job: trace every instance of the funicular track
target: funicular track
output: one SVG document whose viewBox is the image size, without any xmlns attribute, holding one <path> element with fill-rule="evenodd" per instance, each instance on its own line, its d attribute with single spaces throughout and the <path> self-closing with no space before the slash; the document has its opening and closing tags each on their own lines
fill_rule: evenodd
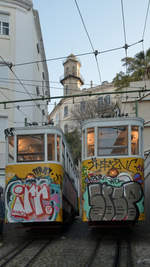
<svg viewBox="0 0 150 267">
<path fill-rule="evenodd" d="M 121 238 L 114 240 L 116 239 L 108 239 L 104 236 L 101 240 L 97 240 L 94 247 L 92 252 L 91 253 L 84 266 L 87 267 L 95 267 L 102 266 L 102 267 L 106 265 L 108 267 L 134 267 L 133 259 L 132 255 L 131 244 L 130 240 L 121 239 Z"/>
<path fill-rule="evenodd" d="M 106 267 L 135 267 L 133 259 L 133 252 L 132 235 L 130 231 L 123 230 L 119 230 L 115 231 L 113 229 L 105 230 L 101 229 L 97 229 L 93 230 L 88 228 L 88 225 L 82 222 L 78 218 L 71 226 L 67 226 L 65 230 L 57 231 L 57 235 L 53 230 L 51 233 L 46 232 L 45 236 L 43 236 L 43 232 L 36 232 L 33 234 L 29 233 L 28 240 L 27 239 L 20 245 L 16 247 L 11 251 L 2 257 L 0 257 L 0 266 L 13 267 L 19 266 L 24 267 L 36 267 L 41 265 L 51 267 L 64 267 Z"/>
<path fill-rule="evenodd" d="M 0 258 L 0 265 L 1 267 L 8 266 L 20 266 L 25 267 L 30 266 L 31 262 L 32 264 L 41 252 L 49 245 L 51 241 L 49 240 L 41 240 L 33 239 L 26 242 L 22 245 L 20 247 L 20 245 L 16 247 L 1 257 Z"/>
</svg>

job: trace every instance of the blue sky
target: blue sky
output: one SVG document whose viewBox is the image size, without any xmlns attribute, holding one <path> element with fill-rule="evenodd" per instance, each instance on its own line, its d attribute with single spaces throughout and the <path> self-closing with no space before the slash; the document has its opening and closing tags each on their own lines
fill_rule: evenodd
<svg viewBox="0 0 150 267">
<path fill-rule="evenodd" d="M 53 1 L 49 0 L 33 0 L 34 8 L 38 10 L 40 19 L 46 55 L 47 59 L 58 57 L 68 56 L 70 53 L 77 54 L 92 52 L 91 46 L 85 31 L 74 0 L 57 0 Z M 77 1 L 94 48 L 94 50 L 102 51 L 114 48 L 122 47 L 125 43 L 124 36 L 122 15 L 121 8 L 121 0 L 107 0 L 103 1 L 97 0 L 77 0 Z M 149 0 L 123 0 L 126 36 L 127 44 L 130 45 L 141 40 L 143 34 L 146 15 Z M 117 73 L 125 70 L 122 66 L 121 59 L 125 57 L 125 53 L 124 49 L 98 55 L 98 59 L 102 81 L 108 80 L 110 83 Z M 99 84 L 100 80 L 94 55 L 78 57 L 82 64 L 81 71 L 81 75 L 83 76 L 85 84 L 83 87 L 88 88 L 91 80 L 92 80 L 94 84 Z M 54 61 L 48 62 L 50 85 L 53 86 L 59 87 L 59 89 L 51 89 L 51 95 L 62 95 L 61 85 L 59 83 L 60 78 L 63 74 L 63 60 Z M 148 49 L 150 46 L 150 36 L 149 32 L 150 26 L 150 13 L 148 16 L 144 38 L 144 50 Z M 137 44 L 128 49 L 128 56 L 133 56 L 140 51 L 143 50 L 142 44 Z"/>
</svg>

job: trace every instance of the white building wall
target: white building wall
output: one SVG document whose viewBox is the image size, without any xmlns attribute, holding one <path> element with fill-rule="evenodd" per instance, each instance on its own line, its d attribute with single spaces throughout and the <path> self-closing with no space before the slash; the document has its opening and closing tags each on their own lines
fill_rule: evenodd
<svg viewBox="0 0 150 267">
<path fill-rule="evenodd" d="M 0 152 L 0 184 L 4 189 L 5 183 L 5 163 L 6 159 L 5 154 L 5 138 L 4 131 L 8 126 L 8 117 L 6 116 L 1 116 L 0 114 L 0 149 L 1 147 Z"/>
<path fill-rule="evenodd" d="M 13 64 L 23 63 L 45 59 L 45 54 L 40 25 L 38 14 L 38 12 L 33 9 L 31 0 L 0 0 L 0 14 L 4 14 L 9 16 L 9 35 L 0 35 L 0 56 L 4 57 L 0 59 L 0 63 L 12 63 Z M 12 66 L 12 72 L 8 65 L 2 66 L 0 65 L 0 96 L 1 102 L 4 101 L 36 98 L 44 96 L 50 96 L 49 86 L 49 82 L 45 83 L 44 79 L 49 81 L 48 71 L 46 62 L 37 63 L 19 66 Z M 0 116 L 5 116 L 8 118 L 7 125 L 4 125 L 5 128 L 12 127 L 24 126 L 25 118 L 31 123 L 36 121 L 40 123 L 47 122 L 48 109 L 47 102 L 42 100 L 37 102 L 33 101 L 29 102 L 17 102 L 12 104 L 0 105 Z M 0 143 L 0 155 L 2 159 L 4 159 L 5 141 Z M 0 160 L 0 165 L 4 170 L 5 164 L 4 160 Z M 39 84 L 39 94 L 38 96 L 36 88 Z M 47 88 L 42 88 L 43 83 L 47 84 Z M 42 109 L 44 109 L 46 115 L 43 115 Z M 36 48 L 38 43 L 40 50 Z M 45 91 L 47 91 L 48 95 L 45 95 Z M 43 72 L 45 77 L 43 79 Z"/>
<path fill-rule="evenodd" d="M 43 55 L 45 55 L 43 48 L 41 32 L 38 15 L 37 11 L 31 9 L 23 8 L 24 4 L 20 3 L 31 2 L 33 1 L 8 1 L 0 0 L 0 12 L 2 12 L 9 15 L 10 34 L 8 36 L 0 35 L 0 51 L 3 51 L 2 54 L 5 61 L 15 64 L 40 60 L 45 59 Z M 45 91 L 48 91 L 47 97 L 49 93 L 49 83 L 47 88 L 42 88 L 43 81 L 43 77 L 42 73 L 46 74 L 45 75 L 45 80 L 48 80 L 48 72 L 46 63 L 38 63 L 21 66 L 18 66 L 11 68 L 19 79 L 18 80 L 8 67 L 6 67 L 7 71 L 6 77 L 9 79 L 9 83 L 4 82 L 0 82 L 1 87 L 6 87 L 10 90 L 3 91 L 3 95 L 0 90 L 2 97 L 2 101 L 17 100 L 21 99 L 36 98 L 45 95 Z M 25 117 L 27 117 L 30 123 L 34 121 L 41 123 L 47 121 L 47 116 L 48 112 L 47 101 L 41 101 L 35 102 L 23 102 L 12 104 L 6 105 L 12 110 L 5 110 L 0 107 L 0 113 L 8 115 L 9 119 L 9 124 L 12 128 L 12 126 L 23 126 Z M 36 88 L 37 85 L 39 85 L 40 95 L 37 97 Z M 38 44 L 40 48 L 40 52 L 38 54 L 37 45 Z M 44 109 L 46 116 L 43 115 L 42 109 Z M 22 84 L 18 81 L 21 80 Z M 12 4 L 18 2 L 18 4 Z M 41 83 L 38 83 L 40 79 Z M 24 80 L 29 80 L 27 81 L 22 81 Z M 2 61 L 0 58 L 0 62 Z M 34 81 L 38 80 L 38 82 Z"/>
</svg>

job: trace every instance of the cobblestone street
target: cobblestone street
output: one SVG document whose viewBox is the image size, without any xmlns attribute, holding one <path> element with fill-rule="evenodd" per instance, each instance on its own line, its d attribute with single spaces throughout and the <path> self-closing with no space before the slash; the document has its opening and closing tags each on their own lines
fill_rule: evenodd
<svg viewBox="0 0 150 267">
<path fill-rule="evenodd" d="M 133 230 L 121 229 L 111 229 L 107 228 L 103 229 L 90 229 L 87 224 L 82 222 L 80 218 L 76 218 L 73 224 L 66 229 L 57 233 L 57 231 L 46 231 L 42 233 L 37 232 L 37 238 L 35 240 L 36 234 L 21 227 L 15 224 L 6 224 L 4 230 L 4 240 L 3 245 L 0 249 L 0 266 L 7 266 L 13 267 L 22 266 L 63 267 L 78 267 L 76 266 L 85 267 L 91 266 L 98 267 L 105 267 L 106 265 L 112 267 L 112 262 L 114 262 L 116 243 L 118 239 L 121 241 L 129 238 L 131 243 L 130 247 L 131 251 L 127 255 L 132 255 L 132 266 L 127 265 L 125 252 L 123 250 L 119 267 L 128 267 L 126 266 L 135 267 L 150 267 L 150 225 L 146 224 L 136 225 Z M 17 249 L 25 244 L 26 242 L 30 242 L 27 247 L 9 262 L 7 263 L 1 261 L 2 257 L 13 250 Z M 125 244 L 122 242 L 122 248 L 125 248 Z M 35 253 L 34 261 L 32 258 Z M 41 251 L 36 254 L 38 250 Z M 28 264 L 27 263 L 30 258 L 30 260 Z"/>
</svg>

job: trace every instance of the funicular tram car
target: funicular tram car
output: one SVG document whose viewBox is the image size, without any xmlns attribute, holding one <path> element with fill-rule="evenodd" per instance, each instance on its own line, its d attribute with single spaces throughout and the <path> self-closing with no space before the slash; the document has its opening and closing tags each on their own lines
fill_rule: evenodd
<svg viewBox="0 0 150 267">
<path fill-rule="evenodd" d="M 143 137 L 142 135 L 143 127 L 143 119 L 139 118 L 109 118 L 105 119 L 98 119 L 88 120 L 83 123 L 82 132 L 82 220 L 89 222 L 89 225 L 120 225 L 134 225 L 135 222 L 140 221 L 144 221 L 144 195 L 143 191 L 144 175 Z"/>
<path fill-rule="evenodd" d="M 68 221 L 74 217 L 78 212 L 78 186 L 79 178 L 77 170 L 74 164 L 62 131 L 53 126 L 29 126 L 31 127 L 14 128 L 6 129 L 5 132 L 7 148 L 6 184 L 5 196 L 6 218 L 6 222 L 13 223 L 22 223 L 27 226 L 31 224 L 36 225 L 40 223 L 45 225 L 49 223 L 51 225 Z"/>
</svg>

